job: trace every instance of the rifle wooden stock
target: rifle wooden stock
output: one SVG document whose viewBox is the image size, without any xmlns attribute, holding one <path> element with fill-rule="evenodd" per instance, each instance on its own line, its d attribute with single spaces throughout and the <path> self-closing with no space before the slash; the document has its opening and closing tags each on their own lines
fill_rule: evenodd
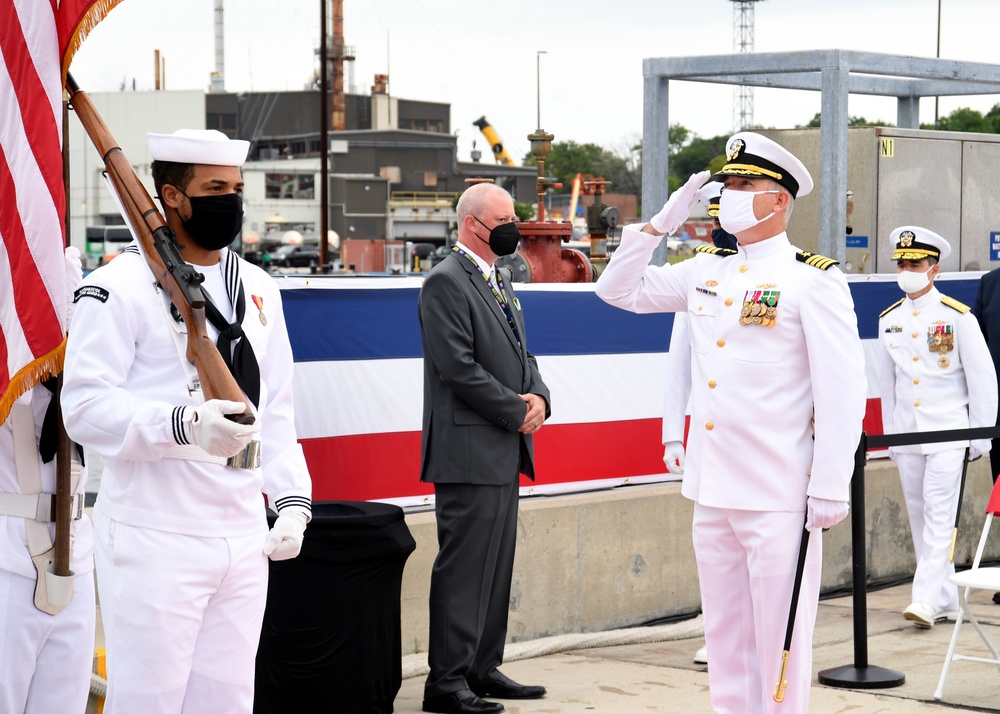
<svg viewBox="0 0 1000 714">
<path fill-rule="evenodd" d="M 197 371 L 205 399 L 222 399 L 245 402 L 246 410 L 242 415 L 230 415 L 231 419 L 244 424 L 254 423 L 253 413 L 242 392 L 207 332 L 204 299 L 199 286 L 205 278 L 182 259 L 173 238 L 173 232 L 166 223 L 143 185 L 86 93 L 81 90 L 69 73 L 66 84 L 71 104 L 87 133 L 104 161 L 106 171 L 119 196 L 131 224 L 137 235 L 145 258 L 158 282 L 180 314 L 187 328 L 186 356 Z"/>
</svg>

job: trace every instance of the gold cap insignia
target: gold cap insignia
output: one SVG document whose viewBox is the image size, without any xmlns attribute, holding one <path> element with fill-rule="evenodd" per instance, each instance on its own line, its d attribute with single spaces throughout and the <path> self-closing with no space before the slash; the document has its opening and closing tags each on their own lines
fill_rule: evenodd
<svg viewBox="0 0 1000 714">
<path fill-rule="evenodd" d="M 899 246 L 906 248 L 911 247 L 915 239 L 915 234 L 911 231 L 904 231 L 900 233 L 899 242 Z"/>
<path fill-rule="evenodd" d="M 737 139 L 731 146 L 728 151 L 727 156 L 728 161 L 734 161 L 739 155 L 745 145 L 744 141 L 741 139 Z"/>
</svg>

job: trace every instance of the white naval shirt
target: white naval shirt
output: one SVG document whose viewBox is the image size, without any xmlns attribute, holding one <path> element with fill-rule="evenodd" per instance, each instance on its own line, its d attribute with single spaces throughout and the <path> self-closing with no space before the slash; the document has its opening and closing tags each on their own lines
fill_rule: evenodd
<svg viewBox="0 0 1000 714">
<path fill-rule="evenodd" d="M 704 506 L 763 511 L 805 511 L 807 495 L 846 502 L 866 404 L 864 357 L 847 280 L 838 269 L 823 270 L 801 261 L 784 233 L 740 249 L 728 257 L 704 253 L 675 265 L 653 266 L 647 265 L 661 238 L 641 231 L 641 225 L 624 228 L 621 244 L 597 284 L 596 294 L 608 303 L 636 313 L 687 311 L 692 349 L 691 422 L 682 493 Z M 774 327 L 739 323 L 744 301 L 766 290 L 778 292 Z"/>
<path fill-rule="evenodd" d="M 879 361 L 883 433 L 903 433 L 993 426 L 997 408 L 997 380 L 993 362 L 976 318 L 968 307 L 943 295 L 934 286 L 928 293 L 914 300 L 906 297 L 885 311 L 879 319 Z M 968 445 L 968 441 L 909 445 L 892 448 L 901 453 L 929 454 Z"/>
<path fill-rule="evenodd" d="M 126 250 L 109 264 L 88 275 L 80 286 L 67 345 L 62 402 L 66 430 L 73 439 L 104 456 L 104 469 L 96 507 L 115 520 L 142 527 L 208 537 L 235 537 L 255 533 L 266 527 L 262 492 L 279 512 L 285 504 L 309 504 L 311 484 L 302 449 L 296 439 L 292 393 L 293 358 L 284 322 L 280 292 L 272 277 L 238 258 L 246 305 L 243 328 L 254 349 L 261 375 L 260 402 L 256 414 L 261 426 L 261 469 L 233 469 L 214 463 L 165 457 L 178 443 L 174 421 L 180 407 L 192 407 L 202 402 L 201 393 L 189 391 L 189 366 L 183 360 L 165 314 L 168 296 L 157 288 L 143 257 L 136 250 Z M 226 296 L 212 295 L 217 304 L 227 302 Z M 219 333 L 209 325 L 209 336 L 214 340 Z"/>
</svg>

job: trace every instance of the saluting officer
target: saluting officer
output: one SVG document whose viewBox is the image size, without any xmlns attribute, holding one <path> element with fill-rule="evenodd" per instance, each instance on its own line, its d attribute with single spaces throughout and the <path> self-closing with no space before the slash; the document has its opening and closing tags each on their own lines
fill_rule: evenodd
<svg viewBox="0 0 1000 714">
<path fill-rule="evenodd" d="M 110 263 L 89 275 L 76 293 L 76 308 L 67 347 L 62 405 L 68 435 L 103 455 L 104 469 L 93 513 L 98 584 L 108 656 L 107 713 L 179 714 L 249 714 L 253 707 L 255 658 L 266 599 L 268 562 L 297 556 L 311 511 L 311 484 L 302 450 L 295 436 L 292 391 L 293 360 L 278 288 L 271 276 L 227 249 L 241 229 L 243 216 L 241 171 L 250 144 L 211 130 L 180 130 L 172 134 L 148 134 L 154 182 L 182 258 L 203 274 L 209 332 L 257 417 L 253 427 L 232 422 L 225 416 L 244 412 L 244 402 L 204 398 L 197 373 L 185 357 L 187 330 L 134 242 Z M 269 533 L 262 493 L 279 515 Z"/>
<path fill-rule="evenodd" d="M 941 236 L 920 226 L 903 226 L 891 231 L 899 286 L 907 295 L 881 313 L 879 322 L 881 403 L 884 433 L 904 433 L 992 426 L 997 412 L 997 381 L 993 363 L 978 323 L 968 306 L 939 292 L 933 285 L 942 261 L 952 252 L 949 243 Z M 912 602 L 902 614 L 921 628 L 931 628 L 937 620 L 954 619 L 959 607 L 957 589 L 948 579 L 955 571 L 949 556 L 966 446 L 971 461 L 990 451 L 990 439 L 972 441 L 919 444 L 889 448 L 890 455 L 897 465 L 908 510 L 917 563 L 912 588 Z"/>
<path fill-rule="evenodd" d="M 850 292 L 836 261 L 796 249 L 784 233 L 795 198 L 808 194 L 814 184 L 804 165 L 783 147 L 757 133 L 740 132 L 727 141 L 727 163 L 714 178 L 725 186 L 719 203 L 721 227 L 738 238 L 736 252 L 704 246 L 693 259 L 673 265 L 647 265 L 663 234 L 674 231 L 686 217 L 708 172 L 694 174 L 647 225 L 624 227 L 621 244 L 597 284 L 597 294 L 609 303 L 634 312 L 680 311 L 687 314 L 692 348 L 691 419 L 682 493 L 694 501 L 693 539 L 699 573 L 708 652 L 711 704 L 718 713 L 807 712 L 812 662 L 811 646 L 821 574 L 821 529 L 832 526 L 847 516 L 850 480 L 865 407 L 864 359 Z M 779 705 L 771 699 L 778 677 L 803 522 L 811 531 L 790 655 L 785 701 Z"/>
</svg>

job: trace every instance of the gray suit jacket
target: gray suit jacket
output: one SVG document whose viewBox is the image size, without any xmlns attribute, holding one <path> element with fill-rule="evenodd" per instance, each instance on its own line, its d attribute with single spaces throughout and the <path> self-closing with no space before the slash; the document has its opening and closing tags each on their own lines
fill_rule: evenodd
<svg viewBox="0 0 1000 714">
<path fill-rule="evenodd" d="M 540 376 L 535 358 L 527 351 L 524 320 L 509 281 L 504 281 L 521 344 L 517 340 L 487 282 L 469 259 L 453 252 L 427 276 L 418 299 L 424 358 L 424 389 L 421 481 L 440 483 L 507 484 L 521 472 L 534 479 L 532 436 L 518 433 L 528 407 L 518 394 L 534 393 L 546 400 L 546 418 L 550 413 L 550 394 Z"/>
</svg>

